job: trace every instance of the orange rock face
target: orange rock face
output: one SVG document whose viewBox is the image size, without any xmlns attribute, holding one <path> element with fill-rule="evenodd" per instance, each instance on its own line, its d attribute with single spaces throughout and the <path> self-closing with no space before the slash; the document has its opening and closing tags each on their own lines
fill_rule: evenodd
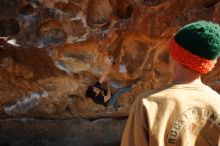
<svg viewBox="0 0 220 146">
<path fill-rule="evenodd" d="M 190 22 L 203 19 L 213 21 L 220 24 L 220 4 L 219 0 L 192 0 L 188 1 L 176 0 L 64 0 L 0 0 L 0 36 L 4 38 L 0 38 L 0 117 L 5 119 L 10 118 L 29 118 L 52 119 L 77 119 L 119 118 L 128 116 L 128 110 L 135 97 L 142 92 L 165 86 L 169 83 L 171 74 L 168 71 L 168 44 L 174 33 L 182 26 Z M 85 96 L 85 92 L 88 86 L 94 84 L 105 70 L 108 63 L 109 56 L 113 57 L 115 62 L 109 75 L 111 80 L 119 82 L 124 85 L 130 84 L 134 82 L 138 79 L 142 79 L 142 83 L 134 88 L 131 92 L 124 94 L 118 99 L 118 103 L 122 108 L 116 111 L 107 108 L 103 105 L 96 104 L 89 98 Z M 220 93 L 220 65 L 219 61 L 214 70 L 208 74 L 203 76 L 203 81 L 214 89 Z M 119 129 L 122 130 L 124 125 L 119 123 Z M 118 139 L 111 140 L 109 143 L 114 143 Z M 125 68 L 120 68 L 123 63 Z M 104 142 L 106 137 L 100 143 Z"/>
</svg>

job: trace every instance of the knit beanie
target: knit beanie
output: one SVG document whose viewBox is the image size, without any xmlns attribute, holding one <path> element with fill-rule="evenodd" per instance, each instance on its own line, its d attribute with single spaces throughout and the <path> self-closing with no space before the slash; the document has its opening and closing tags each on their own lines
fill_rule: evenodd
<svg viewBox="0 0 220 146">
<path fill-rule="evenodd" d="M 177 32 L 173 38 L 170 43 L 169 52 L 170 50 L 170 55 L 180 64 L 198 72 L 204 74 L 212 70 L 215 64 L 215 60 L 219 55 L 220 57 L 220 26 L 211 22 L 203 21 L 196 21 L 198 22 L 191 23 L 183 27 Z"/>
</svg>

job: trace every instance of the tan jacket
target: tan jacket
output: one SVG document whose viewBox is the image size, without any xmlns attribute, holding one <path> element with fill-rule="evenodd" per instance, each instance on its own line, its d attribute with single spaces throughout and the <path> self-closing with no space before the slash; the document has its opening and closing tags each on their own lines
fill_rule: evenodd
<svg viewBox="0 0 220 146">
<path fill-rule="evenodd" d="M 150 94 L 151 95 L 145 93 L 139 96 L 133 105 L 130 111 L 129 118 L 126 125 L 123 135 L 122 139 L 121 146 L 220 146 L 220 95 L 207 86 L 203 85 L 199 86 L 184 84 L 180 85 L 174 85 L 163 90 L 159 92 Z"/>
</svg>

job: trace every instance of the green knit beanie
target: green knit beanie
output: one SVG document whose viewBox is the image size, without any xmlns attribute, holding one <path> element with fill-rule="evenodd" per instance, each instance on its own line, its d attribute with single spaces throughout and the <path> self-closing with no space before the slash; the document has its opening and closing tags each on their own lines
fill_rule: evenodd
<svg viewBox="0 0 220 146">
<path fill-rule="evenodd" d="M 175 59 L 181 64 L 186 66 L 201 73 L 206 73 L 211 70 L 214 66 L 213 60 L 215 60 L 219 55 L 220 57 L 220 26 L 217 24 L 211 22 L 205 21 L 196 21 L 198 22 L 191 23 L 181 28 L 176 34 L 170 44 L 170 53 L 173 57 Z"/>
<path fill-rule="evenodd" d="M 203 21 L 199 21 L 187 25 L 185 26 L 181 29 L 179 31 L 175 36 L 175 39 L 178 44 L 192 53 L 204 58 L 212 60 L 216 58 L 220 55 L 220 28 L 218 24 L 215 24 L 211 22 Z"/>
</svg>

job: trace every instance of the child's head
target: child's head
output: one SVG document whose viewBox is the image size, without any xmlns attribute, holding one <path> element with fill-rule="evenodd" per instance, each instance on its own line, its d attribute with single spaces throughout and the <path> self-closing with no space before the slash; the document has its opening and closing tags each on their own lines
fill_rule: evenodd
<svg viewBox="0 0 220 146">
<path fill-rule="evenodd" d="M 175 60 L 177 62 L 183 66 L 184 66 L 190 69 L 198 72 L 202 74 L 206 73 L 210 71 L 211 71 L 215 64 L 217 58 L 220 54 L 220 26 L 217 24 L 211 22 L 205 21 L 196 21 L 198 22 L 191 23 L 181 28 L 175 35 L 170 44 L 170 54 Z"/>
<path fill-rule="evenodd" d="M 87 97 L 94 98 L 100 91 L 100 89 L 94 86 L 89 86 L 86 91 L 86 95 Z"/>
</svg>

